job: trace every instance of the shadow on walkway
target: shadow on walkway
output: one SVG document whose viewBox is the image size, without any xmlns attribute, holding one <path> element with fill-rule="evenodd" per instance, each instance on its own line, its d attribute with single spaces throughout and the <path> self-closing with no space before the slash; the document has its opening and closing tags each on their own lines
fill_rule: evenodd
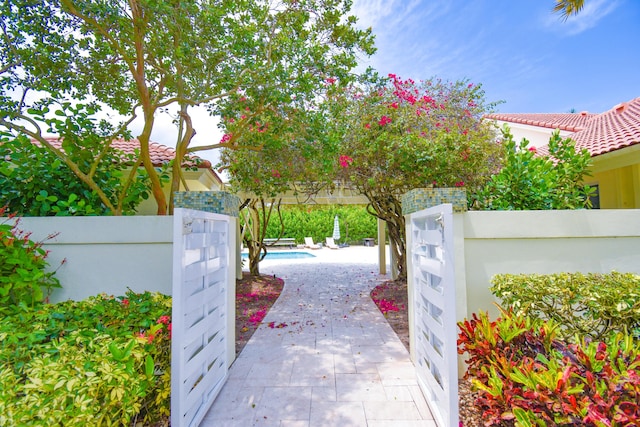
<svg viewBox="0 0 640 427">
<path fill-rule="evenodd" d="M 261 262 L 261 273 L 274 274 L 284 279 L 285 286 L 281 295 L 230 369 L 228 381 L 201 424 L 201 427 L 250 426 L 297 427 L 339 427 L 436 426 L 417 383 L 414 367 L 404 346 L 370 298 L 368 293 L 379 283 L 390 278 L 377 274 L 377 248 L 346 248 L 312 260 L 293 260 L 265 261 Z"/>
</svg>

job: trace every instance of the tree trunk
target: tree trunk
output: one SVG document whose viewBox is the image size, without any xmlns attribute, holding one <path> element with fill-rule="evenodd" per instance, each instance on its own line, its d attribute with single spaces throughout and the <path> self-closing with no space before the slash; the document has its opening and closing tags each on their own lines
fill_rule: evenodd
<svg viewBox="0 0 640 427">
<path fill-rule="evenodd" d="M 260 275 L 259 267 L 259 263 L 262 259 L 261 253 L 263 248 L 259 242 L 253 240 L 249 241 L 244 240 L 247 244 L 248 249 L 249 253 L 249 269 L 250 275 L 255 277 Z"/>
<path fill-rule="evenodd" d="M 402 213 L 401 202 L 393 196 L 387 195 L 377 195 L 363 190 L 363 194 L 369 199 L 369 204 L 367 207 L 369 213 L 386 222 L 387 226 L 390 243 L 390 249 L 395 256 L 396 263 L 395 264 L 398 274 L 398 280 L 406 280 L 407 276 L 406 265 L 406 250 L 405 221 Z"/>
<path fill-rule="evenodd" d="M 268 206 L 264 199 L 246 200 L 241 207 L 241 210 L 246 207 L 249 211 L 248 217 L 244 217 L 245 221 L 245 227 L 243 233 L 243 240 L 249 252 L 249 267 L 251 276 L 259 276 L 259 262 L 263 260 L 267 253 L 267 249 L 263 242 L 266 234 L 266 230 L 274 207 L 276 207 L 278 215 L 280 216 L 280 199 L 276 204 L 275 199 L 272 199 Z M 281 228 L 281 237 L 284 231 L 283 228 Z"/>
</svg>

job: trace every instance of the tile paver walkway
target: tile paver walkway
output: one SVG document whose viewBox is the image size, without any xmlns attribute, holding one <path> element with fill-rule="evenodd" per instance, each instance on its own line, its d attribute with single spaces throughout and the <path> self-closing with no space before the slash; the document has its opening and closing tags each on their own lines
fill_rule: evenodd
<svg viewBox="0 0 640 427">
<path fill-rule="evenodd" d="M 416 380 L 415 370 L 405 348 L 369 297 L 370 290 L 386 277 L 377 274 L 377 248 L 351 248 L 332 250 L 320 249 L 318 260 L 266 261 L 261 262 L 261 273 L 274 274 L 285 279 L 285 287 L 280 297 L 230 369 L 228 381 L 201 424 L 202 427 L 253 426 L 293 427 L 392 427 L 436 427 Z M 286 323 L 286 327 L 269 329 L 268 322 Z"/>
</svg>

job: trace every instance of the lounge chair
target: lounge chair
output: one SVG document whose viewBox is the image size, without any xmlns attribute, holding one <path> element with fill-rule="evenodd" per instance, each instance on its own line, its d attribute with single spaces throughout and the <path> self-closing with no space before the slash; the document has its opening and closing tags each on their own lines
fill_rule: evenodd
<svg viewBox="0 0 640 427">
<path fill-rule="evenodd" d="M 335 242 L 334 238 L 332 237 L 326 237 L 326 246 L 331 249 L 338 249 L 339 247 Z"/>
<path fill-rule="evenodd" d="M 319 249 L 322 247 L 319 245 L 314 243 L 313 238 L 311 237 L 305 237 L 305 247 L 311 249 Z"/>
</svg>

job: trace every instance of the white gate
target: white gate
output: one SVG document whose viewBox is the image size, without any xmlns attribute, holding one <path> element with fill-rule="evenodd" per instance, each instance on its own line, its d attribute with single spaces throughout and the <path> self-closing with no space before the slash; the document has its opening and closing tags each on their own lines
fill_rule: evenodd
<svg viewBox="0 0 640 427">
<path fill-rule="evenodd" d="M 228 366 L 227 324 L 228 320 L 227 303 L 229 276 L 235 281 L 234 270 L 229 267 L 235 262 L 230 248 L 235 248 L 234 236 L 229 217 L 221 215 L 186 209 L 175 209 L 174 218 L 172 316 L 171 425 L 175 427 L 195 426 L 199 424 L 226 381 Z"/>
<path fill-rule="evenodd" d="M 422 390 L 438 425 L 442 427 L 458 426 L 458 390 L 456 305 L 453 254 L 453 217 L 451 204 L 444 204 L 411 214 L 407 223 L 409 282 L 413 288 L 413 342 L 417 375 Z"/>
</svg>

